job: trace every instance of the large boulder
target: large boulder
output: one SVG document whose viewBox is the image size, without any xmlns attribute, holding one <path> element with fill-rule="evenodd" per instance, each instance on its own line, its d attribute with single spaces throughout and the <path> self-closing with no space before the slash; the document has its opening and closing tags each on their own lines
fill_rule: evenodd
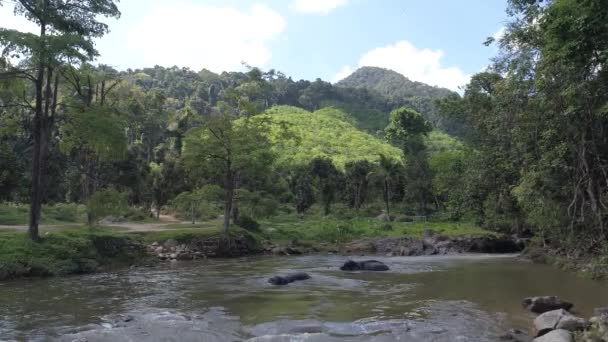
<svg viewBox="0 0 608 342">
<path fill-rule="evenodd" d="M 371 271 L 385 271 L 389 270 L 388 266 L 381 262 L 376 260 L 369 260 L 357 262 L 356 261 L 348 260 L 340 269 L 344 271 L 356 271 L 360 270 Z"/>
<path fill-rule="evenodd" d="M 284 276 L 275 276 L 269 279 L 268 282 L 274 285 L 286 285 L 290 283 L 295 281 L 302 280 L 310 279 L 311 277 L 307 273 L 301 272 L 297 272 L 295 273 L 291 273 Z"/>
<path fill-rule="evenodd" d="M 571 332 L 566 330 L 560 329 L 556 330 L 554 330 L 540 337 L 534 339 L 533 341 L 536 342 L 574 342 L 573 337 Z"/>
<path fill-rule="evenodd" d="M 522 306 L 527 309 L 535 313 L 541 314 L 546 312 L 555 310 L 562 309 L 569 311 L 573 306 L 573 304 L 565 301 L 563 301 L 556 296 L 540 296 L 538 297 L 529 297 L 525 298 L 522 302 Z"/>
<path fill-rule="evenodd" d="M 565 330 L 572 331 L 583 330 L 588 326 L 588 322 L 584 319 L 572 315 L 568 312 L 562 309 L 558 309 L 544 313 L 538 316 L 534 321 L 535 328 L 537 336 L 542 336 L 553 330 Z"/>
</svg>

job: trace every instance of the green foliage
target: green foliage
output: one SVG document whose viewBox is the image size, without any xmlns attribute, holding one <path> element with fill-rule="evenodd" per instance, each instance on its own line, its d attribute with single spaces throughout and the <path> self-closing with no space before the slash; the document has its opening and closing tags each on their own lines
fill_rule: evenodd
<svg viewBox="0 0 608 342">
<path fill-rule="evenodd" d="M 171 208 L 177 212 L 182 217 L 190 219 L 193 223 L 197 220 L 213 218 L 217 216 L 220 204 L 223 199 L 223 190 L 217 185 L 208 184 L 192 191 L 182 192 L 170 201 Z"/>
<path fill-rule="evenodd" d="M 242 228 L 247 230 L 250 231 L 258 231 L 260 226 L 259 223 L 249 216 L 245 215 L 240 215 L 236 224 Z"/>
<path fill-rule="evenodd" d="M 404 107 L 413 108 L 424 116 L 425 120 L 429 121 L 436 127 L 451 133 L 461 133 L 462 125 L 460 121 L 454 118 L 448 118 L 440 116 L 435 104 L 436 100 L 458 95 L 450 90 L 427 85 L 423 83 L 411 81 L 402 75 L 394 71 L 376 67 L 362 67 L 346 78 L 337 83 L 337 87 L 341 88 L 350 93 L 354 93 L 354 98 L 342 105 L 338 105 L 354 115 L 362 124 L 364 128 L 371 128 L 375 131 L 384 129 L 389 121 L 389 112 L 395 108 Z M 368 93 L 357 94 L 356 90 L 367 90 Z M 359 104 L 357 98 L 365 99 Z M 382 107 L 382 98 L 386 99 Z"/>
<path fill-rule="evenodd" d="M 85 222 L 86 210 L 85 206 L 76 204 L 66 203 L 59 203 L 52 205 L 46 205 L 42 207 L 42 216 L 41 221 L 45 224 L 80 223 Z M 13 204 L 0 204 L 0 225 L 22 225 L 27 224 L 29 217 L 29 205 Z"/>
<path fill-rule="evenodd" d="M 64 152 L 68 153 L 75 149 L 86 149 L 91 151 L 104 160 L 120 159 L 124 158 L 126 152 L 127 146 L 125 131 L 126 122 L 122 116 L 112 111 L 108 108 L 99 107 L 95 107 L 86 111 L 73 113 L 61 128 L 62 132 L 61 146 Z"/>
<path fill-rule="evenodd" d="M 321 201 L 323 206 L 325 215 L 329 214 L 331 210 L 331 204 L 335 201 L 337 192 L 341 181 L 341 173 L 336 168 L 330 158 L 314 158 L 310 163 L 311 174 L 317 178 Z"/>
<path fill-rule="evenodd" d="M 90 198 L 87 205 L 87 209 L 89 220 L 89 224 L 92 224 L 96 221 L 106 216 L 110 215 L 120 217 L 127 211 L 128 206 L 127 199 L 127 195 L 112 188 L 98 190 L 91 198 Z"/>
<path fill-rule="evenodd" d="M 31 241 L 22 233 L 0 233 L 0 279 L 24 276 L 50 276 L 94 272 L 101 266 L 119 262 L 126 263 L 131 263 L 142 257 L 143 249 L 124 247 L 137 245 L 128 235 L 114 235 L 106 233 L 92 233 L 81 231 L 73 232 L 49 233 L 37 243 Z"/>
<path fill-rule="evenodd" d="M 399 150 L 366 133 L 359 130 L 353 125 L 348 115 L 338 109 L 326 108 L 313 113 L 298 108 L 286 106 L 277 106 L 265 112 L 265 116 L 272 118 L 271 133 L 270 137 L 274 144 L 273 149 L 277 156 L 277 165 L 282 168 L 288 168 L 300 165 L 305 165 L 317 157 L 329 157 L 338 168 L 343 169 L 346 163 L 352 161 L 367 160 L 372 162 L 378 160 L 378 154 L 382 153 L 395 159 L 401 159 L 401 154 Z"/>
<path fill-rule="evenodd" d="M 354 239 L 366 237 L 422 237 L 425 231 L 430 230 L 436 233 L 452 237 L 471 235 L 480 236 L 492 234 L 471 223 L 465 222 L 423 222 L 415 223 L 393 222 L 389 224 L 372 218 L 354 217 L 346 220 L 343 216 L 329 215 L 316 215 L 310 214 L 304 219 L 300 219 L 292 215 L 279 215 L 260 222 L 264 237 L 277 241 L 289 241 L 293 240 L 323 242 L 327 243 L 346 242 Z"/>
</svg>

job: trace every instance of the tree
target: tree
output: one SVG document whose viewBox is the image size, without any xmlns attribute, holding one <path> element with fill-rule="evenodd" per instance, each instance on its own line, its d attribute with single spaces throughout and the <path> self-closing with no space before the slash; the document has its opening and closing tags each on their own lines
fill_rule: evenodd
<svg viewBox="0 0 608 342">
<path fill-rule="evenodd" d="M 291 191 L 295 198 L 295 206 L 297 214 L 302 218 L 304 214 L 314 203 L 315 199 L 313 185 L 312 187 L 313 177 L 308 167 L 297 167 L 290 170 L 289 177 L 289 186 Z"/>
<path fill-rule="evenodd" d="M 331 211 L 331 204 L 334 202 L 341 177 L 341 173 L 334 165 L 331 159 L 324 157 L 317 157 L 310 162 L 311 173 L 318 179 L 320 195 L 325 215 L 329 215 Z"/>
<path fill-rule="evenodd" d="M 162 207 L 172 198 L 177 194 L 183 191 L 184 187 L 184 172 L 180 163 L 180 161 L 171 157 L 166 159 L 161 164 L 154 163 L 150 163 L 152 181 L 152 185 L 156 207 L 156 217 L 159 218 Z"/>
<path fill-rule="evenodd" d="M 351 207 L 358 211 L 366 200 L 368 193 L 368 189 L 374 166 L 372 163 L 366 160 L 357 161 L 349 162 L 345 164 L 345 175 L 348 201 Z"/>
<path fill-rule="evenodd" d="M 402 166 L 400 162 L 393 160 L 382 154 L 379 154 L 379 160 L 376 175 L 381 179 L 382 183 L 383 195 L 383 199 L 385 206 L 386 213 L 390 218 L 390 203 L 393 196 L 393 190 L 395 186 L 398 182 L 399 175 L 402 170 Z"/>
<path fill-rule="evenodd" d="M 192 225 L 196 223 L 196 219 L 200 217 L 200 213 L 203 209 L 205 204 L 213 205 L 221 202 L 223 194 L 222 189 L 216 185 L 208 184 L 191 191 L 183 192 L 176 196 L 171 202 L 173 208 L 183 213 L 188 213 L 190 216 Z"/>
<path fill-rule="evenodd" d="M 406 160 L 405 168 L 406 186 L 406 193 L 410 200 L 414 200 L 418 202 L 418 210 L 420 214 L 425 214 L 427 201 L 432 195 L 432 177 L 428 163 L 428 155 L 423 137 L 424 138 L 432 129 L 431 125 L 417 112 L 411 109 L 406 108 L 402 108 L 391 112 L 389 124 L 385 130 L 387 138 L 393 142 L 401 145 L 403 149 Z"/>
<path fill-rule="evenodd" d="M 49 142 L 58 106 L 58 91 L 60 80 L 58 69 L 61 65 L 76 61 L 85 62 L 94 58 L 98 54 L 94 47 L 93 38 L 99 38 L 109 31 L 107 25 L 97 20 L 100 16 L 111 17 L 118 17 L 120 13 L 113 0 L 84 0 L 80 1 L 48 0 L 20 0 L 15 3 L 15 13 L 23 16 L 36 24 L 39 28 L 39 35 L 4 28 L 0 28 L 0 45 L 4 47 L 2 56 L 24 55 L 27 59 L 22 68 L 13 68 L 0 74 L 0 79 L 14 77 L 30 80 L 34 87 L 34 103 L 31 109 L 34 115 L 32 131 L 33 139 L 30 212 L 29 235 L 32 240 L 39 240 L 38 228 L 45 175 L 46 173 Z"/>
<path fill-rule="evenodd" d="M 268 172 L 274 158 L 271 148 L 271 143 L 268 138 L 269 130 L 269 119 L 265 117 L 243 118 L 237 121 L 232 115 L 222 115 L 209 118 L 204 126 L 190 130 L 186 136 L 183 156 L 187 167 L 193 176 L 213 180 L 221 183 L 224 189 L 224 232 L 228 232 L 230 224 L 230 219 L 234 209 L 233 205 L 236 191 L 240 186 L 239 178 L 244 174 L 263 174 Z"/>
</svg>

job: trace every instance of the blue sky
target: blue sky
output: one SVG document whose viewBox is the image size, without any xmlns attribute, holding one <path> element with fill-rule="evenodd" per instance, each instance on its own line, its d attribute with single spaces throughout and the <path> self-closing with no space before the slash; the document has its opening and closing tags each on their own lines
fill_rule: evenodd
<svg viewBox="0 0 608 342">
<path fill-rule="evenodd" d="M 485 67 L 497 49 L 481 45 L 485 38 L 498 32 L 506 23 L 506 0 L 218 0 L 123 0 L 118 4 L 123 14 L 119 21 L 109 21 L 111 32 L 97 43 L 101 56 L 99 62 L 109 64 L 119 69 L 147 67 L 156 64 L 167 66 L 178 65 L 198 70 L 204 67 L 216 72 L 242 69 L 241 61 L 266 69 L 274 68 L 282 71 L 296 79 L 322 79 L 336 81 L 363 65 L 379 66 L 393 69 L 414 80 L 455 89 L 466 82 L 470 76 Z M 8 2 L 0 11 L 0 26 L 32 31 L 32 26 L 13 16 Z"/>
</svg>

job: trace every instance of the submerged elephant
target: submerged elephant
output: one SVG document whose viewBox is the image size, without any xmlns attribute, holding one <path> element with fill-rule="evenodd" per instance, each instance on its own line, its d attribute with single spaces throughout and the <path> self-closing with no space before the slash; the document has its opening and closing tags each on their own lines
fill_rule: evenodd
<svg viewBox="0 0 608 342">
<path fill-rule="evenodd" d="M 302 272 L 299 272 L 295 273 L 291 273 L 284 276 L 275 276 L 269 279 L 268 282 L 274 285 L 285 285 L 295 281 L 302 280 L 310 279 L 311 277 L 306 273 Z"/>
<path fill-rule="evenodd" d="M 350 260 L 343 265 L 340 269 L 344 271 L 355 271 L 359 270 L 374 271 L 385 271 L 390 270 L 388 266 L 381 262 L 376 260 L 367 260 L 358 262 Z"/>
</svg>

